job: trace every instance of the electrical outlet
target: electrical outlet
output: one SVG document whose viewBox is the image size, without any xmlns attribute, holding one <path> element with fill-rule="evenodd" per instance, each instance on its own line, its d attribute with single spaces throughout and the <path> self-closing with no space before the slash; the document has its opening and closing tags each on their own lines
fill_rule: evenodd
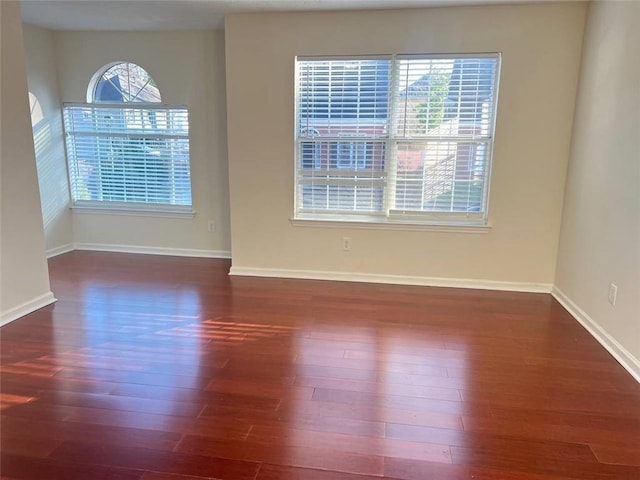
<svg viewBox="0 0 640 480">
<path fill-rule="evenodd" d="M 209 220 L 208 223 L 208 231 L 211 232 L 215 232 L 215 221 L 211 220 Z"/>
<path fill-rule="evenodd" d="M 609 287 L 608 296 L 608 302 L 613 306 L 615 306 L 617 294 L 617 290 L 618 288 L 616 284 L 610 283 Z"/>
<path fill-rule="evenodd" d="M 349 237 L 343 237 L 342 242 L 342 246 L 344 251 L 350 251 L 351 249 L 351 238 Z"/>
</svg>

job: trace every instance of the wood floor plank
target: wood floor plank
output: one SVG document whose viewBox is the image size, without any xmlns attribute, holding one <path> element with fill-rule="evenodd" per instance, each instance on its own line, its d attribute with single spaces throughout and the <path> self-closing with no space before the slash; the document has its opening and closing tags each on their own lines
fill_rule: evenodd
<svg viewBox="0 0 640 480">
<path fill-rule="evenodd" d="M 284 448 L 298 446 L 365 455 L 371 454 L 382 457 L 392 457 L 423 460 L 441 463 L 451 463 L 451 456 L 448 444 L 442 444 L 406 441 L 401 439 L 368 437 L 342 434 L 330 432 L 321 432 L 290 428 L 281 428 L 277 426 L 265 426 L 255 425 L 248 436 L 247 441 L 278 446 Z"/>
<path fill-rule="evenodd" d="M 551 442 L 547 445 L 541 445 L 537 448 L 521 448 L 522 443 L 519 442 L 509 449 L 498 449 L 491 445 L 468 447 L 451 447 L 453 463 L 459 465 L 465 465 L 478 466 L 503 470 L 544 475 L 559 475 L 582 480 L 609 479 L 640 479 L 640 467 L 604 464 L 590 458 L 591 451 L 585 446 L 589 451 L 584 453 L 570 449 L 555 450 L 555 446 Z"/>
<path fill-rule="evenodd" d="M 4 425 L 2 425 L 3 434 L 0 438 L 0 450 L 4 453 L 16 455 L 28 456 L 38 458 L 45 458 L 55 450 L 59 446 L 62 441 L 54 437 L 50 436 L 43 438 L 36 438 L 32 436 L 27 431 L 15 433 L 8 436 Z"/>
<path fill-rule="evenodd" d="M 623 465 L 635 467 L 640 467 L 640 440 L 637 436 L 633 438 L 617 439 L 618 443 L 613 442 L 607 443 L 596 440 L 595 442 L 589 444 L 599 462 L 607 464 L 618 465 Z"/>
<path fill-rule="evenodd" d="M 199 377 L 195 367 L 189 376 L 182 373 L 176 374 L 166 373 L 152 373 L 137 371 L 126 371 L 115 369 L 84 366 L 75 366 L 67 366 L 55 373 L 55 376 L 61 379 L 104 381 L 118 383 L 128 383 L 144 385 L 153 385 L 180 388 L 202 388 L 210 381 L 210 377 Z"/>
<path fill-rule="evenodd" d="M 49 391 L 40 394 L 39 401 L 48 403 L 107 410 L 117 410 L 125 412 L 137 412 L 151 414 L 193 417 L 197 417 L 204 407 L 205 403 L 188 403 L 171 400 L 143 398 L 129 396 L 63 391 Z"/>
<path fill-rule="evenodd" d="M 385 478 L 391 477 L 403 480 L 423 480 L 427 479 L 448 480 L 577 480 L 581 477 L 563 476 L 547 473 L 543 474 L 531 472 L 526 472 L 465 465 L 454 465 L 450 466 L 418 460 L 407 460 L 390 458 L 385 463 Z"/>
<path fill-rule="evenodd" d="M 309 387 L 289 385 L 284 385 L 280 383 L 270 383 L 257 381 L 251 383 L 228 378 L 213 378 L 204 390 L 211 392 L 215 392 L 223 394 L 240 395 L 255 397 L 265 397 L 273 399 L 291 398 L 303 400 L 311 400 L 314 391 L 314 387 Z"/>
<path fill-rule="evenodd" d="M 124 445 L 162 450 L 173 450 L 182 437 L 182 432 L 161 432 L 150 430 L 125 427 L 117 427 L 68 421 L 45 421 L 28 418 L 2 416 L 0 419 L 2 431 L 2 441 L 11 444 L 20 439 L 29 439 L 52 444 L 52 448 L 47 449 L 47 455 L 42 455 L 45 457 L 64 441 L 71 441 L 79 439 L 91 443 L 119 445 Z M 16 448 L 13 444 L 8 448 Z M 13 453 L 9 449 L 7 453 Z M 5 451 L 3 442 L 3 451 Z"/>
<path fill-rule="evenodd" d="M 74 251 L 49 259 L 51 287 L 59 301 L 0 328 L 0 479 L 38 480 L 370 480 L 377 478 L 406 480 L 640 480 L 640 386 L 550 295 L 507 292 L 269 278 L 229 277 L 229 260 Z"/>
<path fill-rule="evenodd" d="M 367 405 L 375 405 L 420 410 L 429 405 L 430 400 L 450 402 L 462 402 L 458 390 L 437 388 L 424 389 L 421 397 L 402 395 L 399 389 L 388 393 L 379 391 L 375 392 L 358 392 L 339 389 L 329 389 L 318 387 L 314 389 L 312 400 Z M 457 410 L 452 405 L 451 410 Z"/>
<path fill-rule="evenodd" d="M 558 441 L 570 443 L 581 443 L 590 445 L 596 454 L 595 445 L 605 445 L 608 452 L 625 451 L 634 450 L 633 446 L 638 445 L 638 428 L 628 425 L 618 429 L 615 424 L 621 418 L 590 415 L 569 414 L 565 416 L 568 421 L 561 421 L 557 417 L 550 416 L 546 418 L 542 416 L 536 421 L 533 414 L 530 421 L 519 422 L 496 415 L 491 418 L 470 417 L 463 417 L 466 432 L 471 437 L 478 433 L 526 439 L 541 440 L 552 438 Z M 407 426 L 396 430 L 395 434 L 410 434 L 414 432 L 419 432 L 421 427 Z M 640 446 L 636 446 L 635 451 L 636 461 L 640 461 Z M 601 423 L 609 420 L 612 424 Z M 606 463 L 618 463 L 616 462 L 602 462 Z M 630 465 L 634 463 L 624 463 Z"/>
<path fill-rule="evenodd" d="M 179 444 L 175 451 L 189 455 L 204 456 L 215 456 L 232 459 L 288 466 L 325 469 L 337 472 L 368 475 L 382 475 L 384 459 L 379 455 L 340 451 L 332 448 L 325 448 L 309 446 L 288 445 L 284 448 L 274 443 L 265 443 L 248 440 L 243 442 L 223 441 L 187 435 Z"/>
<path fill-rule="evenodd" d="M 210 478 L 204 477 L 197 477 L 189 475 L 174 474 L 170 474 L 155 472 L 145 472 L 142 476 L 140 480 L 210 480 Z"/>
<path fill-rule="evenodd" d="M 143 472 L 139 470 L 83 463 L 72 460 L 64 462 L 47 459 L 37 459 L 30 456 L 21 456 L 2 453 L 0 457 L 0 462 L 3 478 L 7 477 L 24 480 L 140 480 Z"/>
<path fill-rule="evenodd" d="M 209 456 L 193 455 L 141 448 L 86 444 L 77 442 L 65 442 L 50 455 L 51 460 L 63 462 L 76 462 L 83 464 L 96 465 L 141 470 L 151 470 L 160 472 L 185 474 L 195 476 L 219 478 L 234 478 L 240 480 L 254 480 L 260 464 L 254 462 Z"/>
<path fill-rule="evenodd" d="M 449 388 L 436 386 L 412 385 L 382 382 L 363 382 L 338 379 L 298 376 L 295 380 L 295 385 L 305 386 L 333 390 L 343 390 L 356 392 L 410 397 L 440 399 L 449 400 L 460 400 L 460 394 L 458 389 L 453 387 Z"/>
<path fill-rule="evenodd" d="M 277 465 L 263 464 L 255 480 L 378 480 L 382 477 L 323 470 Z M 383 477 L 388 479 L 391 477 Z"/>
<path fill-rule="evenodd" d="M 480 414 L 490 412 L 488 407 L 484 411 L 480 407 L 463 404 L 459 402 L 449 402 L 429 400 L 424 400 L 424 404 L 417 409 L 402 408 L 395 406 L 342 402 L 319 401 L 315 400 L 290 402 L 283 400 L 278 410 L 280 416 L 289 416 L 301 413 L 308 415 L 354 419 L 365 421 L 377 421 L 397 423 L 405 423 L 429 426 L 437 426 L 460 425 L 461 412 L 469 412 L 476 411 Z M 213 408 L 210 404 L 202 414 L 207 416 Z"/>
<path fill-rule="evenodd" d="M 378 421 L 366 421 L 348 418 L 339 418 L 328 416 L 317 416 L 311 415 L 298 414 L 283 416 L 276 421 L 255 421 L 253 427 L 265 426 L 291 430 L 304 430 L 314 432 L 322 432 L 342 434 L 367 437 L 381 438 L 385 436 L 385 423 Z"/>
</svg>

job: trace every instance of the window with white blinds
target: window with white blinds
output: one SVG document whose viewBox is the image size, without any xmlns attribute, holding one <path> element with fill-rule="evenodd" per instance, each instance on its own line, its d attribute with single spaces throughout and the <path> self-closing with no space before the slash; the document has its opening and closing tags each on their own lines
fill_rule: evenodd
<svg viewBox="0 0 640 480">
<path fill-rule="evenodd" d="M 301 219 L 325 219 L 446 224 L 486 224 L 487 204 L 500 54 L 468 55 L 402 55 L 350 58 L 297 58 L 296 125 L 296 190 L 295 217 Z"/>
<path fill-rule="evenodd" d="M 189 152 L 189 131 L 188 112 L 185 107 L 177 107 L 133 102 L 121 104 L 64 104 L 64 122 L 67 156 L 70 175 L 73 206 L 171 211 L 191 211 L 191 186 Z"/>
</svg>

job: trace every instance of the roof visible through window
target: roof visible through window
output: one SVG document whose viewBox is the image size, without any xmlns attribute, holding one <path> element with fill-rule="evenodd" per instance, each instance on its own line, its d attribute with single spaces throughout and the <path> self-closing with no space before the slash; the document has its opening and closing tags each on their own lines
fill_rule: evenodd
<svg viewBox="0 0 640 480">
<path fill-rule="evenodd" d="M 93 102 L 124 103 L 138 102 L 149 103 L 157 103 L 161 102 L 161 98 L 160 93 L 152 77 L 141 67 L 133 63 L 123 62 L 111 66 L 100 76 L 95 86 L 93 97 Z"/>
</svg>

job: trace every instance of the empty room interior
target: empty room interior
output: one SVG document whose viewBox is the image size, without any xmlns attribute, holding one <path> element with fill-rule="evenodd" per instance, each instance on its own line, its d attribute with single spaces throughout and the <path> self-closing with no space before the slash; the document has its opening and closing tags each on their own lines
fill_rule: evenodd
<svg viewBox="0 0 640 480">
<path fill-rule="evenodd" d="M 0 476 L 8 480 L 368 480 L 379 478 L 402 480 L 640 480 L 640 54 L 640 1 L 404 0 L 194 0 L 72 1 L 2 0 L 1 7 Z"/>
</svg>

